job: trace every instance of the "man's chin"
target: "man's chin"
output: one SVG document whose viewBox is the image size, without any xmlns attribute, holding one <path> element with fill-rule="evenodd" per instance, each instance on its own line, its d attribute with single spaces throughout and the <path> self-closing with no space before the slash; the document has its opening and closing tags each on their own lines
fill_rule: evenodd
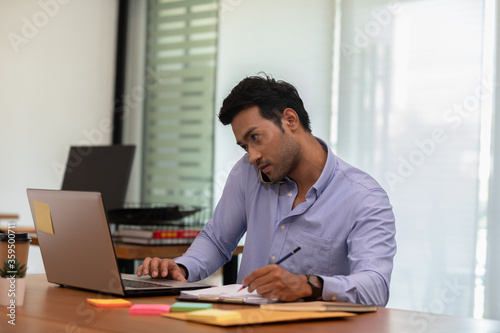
<svg viewBox="0 0 500 333">
<path fill-rule="evenodd" d="M 285 176 L 281 175 L 274 175 L 271 173 L 267 173 L 269 174 L 265 174 L 270 181 L 274 183 L 281 182 L 285 179 Z"/>
</svg>

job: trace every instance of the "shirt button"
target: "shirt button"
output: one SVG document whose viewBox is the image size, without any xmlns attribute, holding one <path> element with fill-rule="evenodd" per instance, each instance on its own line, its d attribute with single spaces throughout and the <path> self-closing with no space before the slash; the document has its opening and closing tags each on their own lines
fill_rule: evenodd
<svg viewBox="0 0 500 333">
<path fill-rule="evenodd" d="M 281 229 L 284 230 L 285 229 L 285 225 L 281 225 Z"/>
<path fill-rule="evenodd" d="M 272 261 L 275 261 L 277 259 L 275 258 L 277 257 L 273 256 L 271 257 Z"/>
<path fill-rule="evenodd" d="M 287 194 L 289 195 L 287 196 L 292 197 L 292 193 L 291 192 Z"/>
</svg>

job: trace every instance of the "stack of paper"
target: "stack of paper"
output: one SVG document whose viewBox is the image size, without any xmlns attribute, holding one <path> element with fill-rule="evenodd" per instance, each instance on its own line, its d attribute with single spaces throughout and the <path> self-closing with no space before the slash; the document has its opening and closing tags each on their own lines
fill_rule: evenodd
<svg viewBox="0 0 500 333">
<path fill-rule="evenodd" d="M 263 309 L 277 311 L 304 311 L 327 312 L 350 312 L 354 313 L 375 312 L 377 311 L 377 306 L 373 305 L 365 305 L 352 303 L 334 302 L 314 301 L 312 302 L 294 302 L 290 303 L 270 304 L 262 304 L 260 307 Z"/>
<path fill-rule="evenodd" d="M 242 284 L 232 284 L 219 287 L 215 287 L 206 289 L 193 290 L 181 291 L 179 299 L 182 300 L 193 300 L 215 302 L 217 302 L 247 304 L 262 304 L 275 302 L 278 300 L 270 300 L 260 295 L 255 291 L 251 293 L 248 292 L 247 287 L 240 291 Z"/>
</svg>

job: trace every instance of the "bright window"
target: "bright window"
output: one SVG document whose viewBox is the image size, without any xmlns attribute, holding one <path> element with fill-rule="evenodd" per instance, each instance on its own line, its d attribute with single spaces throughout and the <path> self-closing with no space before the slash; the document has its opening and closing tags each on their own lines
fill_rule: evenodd
<svg viewBox="0 0 500 333">
<path fill-rule="evenodd" d="M 389 307 L 465 316 L 482 316 L 484 271 L 481 267 L 486 247 L 486 210 L 488 206 L 488 180 L 490 173 L 490 141 L 492 113 L 493 51 L 492 43 L 493 28 L 491 3 L 483 0 L 434 0 L 384 1 L 350 0 L 339 3 L 337 53 L 338 64 L 336 87 L 338 104 L 334 106 L 338 127 L 332 138 L 340 157 L 372 174 L 388 192 L 396 214 L 398 250 L 395 260 Z"/>
</svg>

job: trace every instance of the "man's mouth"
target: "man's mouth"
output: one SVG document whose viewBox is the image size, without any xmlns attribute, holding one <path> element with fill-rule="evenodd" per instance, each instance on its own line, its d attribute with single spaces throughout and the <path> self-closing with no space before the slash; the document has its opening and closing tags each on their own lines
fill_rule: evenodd
<svg viewBox="0 0 500 333">
<path fill-rule="evenodd" d="M 260 171 L 264 173 L 265 174 L 267 174 L 269 172 L 270 166 L 269 164 L 264 164 L 259 166 Z"/>
</svg>

